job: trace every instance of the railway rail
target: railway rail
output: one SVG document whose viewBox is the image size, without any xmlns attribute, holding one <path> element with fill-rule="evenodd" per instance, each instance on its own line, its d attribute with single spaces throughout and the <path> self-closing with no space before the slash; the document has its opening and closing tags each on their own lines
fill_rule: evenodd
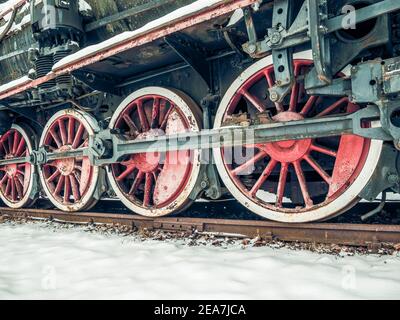
<svg viewBox="0 0 400 320">
<path fill-rule="evenodd" d="M 264 236 L 281 237 L 277 230 L 292 230 L 295 240 L 316 241 L 328 237 L 343 226 L 333 226 L 327 231 L 319 225 L 287 227 L 285 223 L 313 223 L 334 218 L 348 211 L 361 201 L 373 201 L 381 194 L 400 193 L 400 6 L 398 0 L 181 0 L 147 2 L 145 8 L 140 0 L 80 1 L 40 1 L 0 0 L 0 59 L 0 199 L 16 213 L 35 212 L 31 209 L 37 200 L 46 198 L 52 206 L 64 212 L 66 220 L 88 217 L 94 206 L 105 199 L 118 199 L 131 211 L 146 218 L 126 217 L 127 223 L 177 230 L 207 230 L 207 220 L 161 220 L 184 211 L 198 200 L 219 202 L 231 196 L 247 210 L 263 218 L 285 224 L 225 222 L 221 220 L 216 225 L 251 236 L 262 231 Z M 353 226 L 346 239 L 350 243 L 364 233 Z M 366 242 L 380 241 L 381 232 L 374 227 Z M 30 48 L 21 55 L 14 48 Z M 367 218 L 375 214 L 375 210 L 362 217 Z"/>
<path fill-rule="evenodd" d="M 376 250 L 387 244 L 400 244 L 400 225 L 382 225 L 339 223 L 323 223 L 291 224 L 266 221 L 259 221 L 216 219 L 204 219 L 184 217 L 150 218 L 137 215 L 101 213 L 93 212 L 70 213 L 54 210 L 32 209 L 22 209 L 0 208 L 0 218 L 40 220 L 44 219 L 73 224 L 94 224 L 121 225 L 139 229 L 158 230 L 169 232 L 181 232 L 190 233 L 194 232 L 215 234 L 228 237 L 248 237 L 253 238 L 258 236 L 267 241 L 277 240 L 285 242 L 296 242 L 326 244 L 332 244 L 352 246 L 367 247 L 372 250 Z"/>
</svg>

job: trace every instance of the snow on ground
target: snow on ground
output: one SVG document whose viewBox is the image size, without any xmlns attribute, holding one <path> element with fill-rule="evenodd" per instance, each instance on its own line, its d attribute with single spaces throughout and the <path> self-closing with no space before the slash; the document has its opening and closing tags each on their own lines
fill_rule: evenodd
<svg viewBox="0 0 400 320">
<path fill-rule="evenodd" d="M 349 256 L 343 257 L 316 254 L 306 251 L 294 251 L 264 247 L 243 249 L 239 242 L 226 248 L 207 246 L 192 247 L 183 245 L 181 241 L 157 242 L 153 240 L 139 242 L 134 236 L 126 237 L 85 232 L 84 228 L 55 229 L 44 224 L 34 224 L 14 225 L 8 223 L 0 225 L 0 299 L 194 299 L 362 299 L 366 298 L 381 299 L 400 299 L 400 256 Z"/>
</svg>

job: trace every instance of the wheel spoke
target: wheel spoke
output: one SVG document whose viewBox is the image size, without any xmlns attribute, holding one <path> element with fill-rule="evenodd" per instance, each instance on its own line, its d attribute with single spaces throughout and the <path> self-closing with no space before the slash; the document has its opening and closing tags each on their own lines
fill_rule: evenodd
<svg viewBox="0 0 400 320">
<path fill-rule="evenodd" d="M 311 96 L 306 103 L 300 113 L 302 116 L 306 116 L 311 110 L 314 106 L 319 97 L 316 96 Z"/>
<path fill-rule="evenodd" d="M 292 88 L 291 96 L 290 98 L 289 111 L 294 112 L 296 112 L 297 107 L 298 103 L 299 93 L 299 84 L 295 79 L 295 82 Z M 302 67 L 298 64 L 295 64 L 294 71 L 294 76 L 296 77 L 300 74 L 301 68 Z"/>
<path fill-rule="evenodd" d="M 56 170 L 47 180 L 48 183 L 52 183 L 55 179 L 61 175 L 60 171 L 58 170 Z"/>
<path fill-rule="evenodd" d="M 64 180 L 64 195 L 63 199 L 64 203 L 69 203 L 70 201 L 71 192 L 71 188 L 70 181 L 68 177 L 65 177 Z"/>
<path fill-rule="evenodd" d="M 79 190 L 79 186 L 77 181 L 74 175 L 70 175 L 69 177 L 72 189 L 72 193 L 75 201 L 79 201 L 81 198 L 81 196 Z"/>
<path fill-rule="evenodd" d="M 50 129 L 50 134 L 55 142 L 57 146 L 57 148 L 61 148 L 62 147 L 62 143 L 54 129 Z"/>
<path fill-rule="evenodd" d="M 327 108 L 323 111 L 319 113 L 316 117 L 322 117 L 328 115 L 344 104 L 347 103 L 349 103 L 349 101 L 347 97 L 344 97 L 333 104 Z"/>
<path fill-rule="evenodd" d="M 160 125 L 160 128 L 164 130 L 165 130 L 166 126 L 167 126 L 168 120 L 170 116 L 175 109 L 175 106 L 173 105 L 172 104 L 166 113 Z"/>
<path fill-rule="evenodd" d="M 160 112 L 160 99 L 156 98 L 155 97 L 153 105 L 152 114 L 151 128 L 154 129 L 158 127 L 158 120 Z"/>
<path fill-rule="evenodd" d="M 10 179 L 11 187 L 11 195 L 12 201 L 16 201 L 17 200 L 16 195 L 16 189 L 15 182 L 13 178 Z"/>
<path fill-rule="evenodd" d="M 300 161 L 296 161 L 295 163 L 294 161 L 294 166 L 298 180 L 302 193 L 305 204 L 307 208 L 313 206 L 313 202 L 309 194 L 307 186 L 306 181 L 303 170 L 302 170 Z"/>
<path fill-rule="evenodd" d="M 322 167 L 310 156 L 305 156 L 304 158 L 309 164 L 324 180 L 329 186 L 332 180 L 332 179 Z"/>
<path fill-rule="evenodd" d="M 62 143 L 62 145 L 66 145 L 68 141 L 67 132 L 65 126 L 64 120 L 63 119 L 59 119 L 58 122 L 58 124 L 60 132 Z"/>
<path fill-rule="evenodd" d="M 289 168 L 289 164 L 287 163 L 282 163 L 281 166 L 280 176 L 279 179 L 277 191 L 277 195 L 276 206 L 281 207 L 283 206 L 283 201 L 285 189 L 287 181 L 287 179 Z"/>
<path fill-rule="evenodd" d="M 130 134 L 133 136 L 135 136 L 139 135 L 139 131 L 136 125 L 133 121 L 129 114 L 125 114 L 124 113 L 123 118 L 125 122 L 128 126 L 130 130 Z"/>
<path fill-rule="evenodd" d="M 255 108 L 261 112 L 265 112 L 266 111 L 266 107 L 263 105 L 259 99 L 248 92 L 247 90 L 243 89 L 240 92 L 240 94 L 244 96 Z"/>
<path fill-rule="evenodd" d="M 3 185 L 4 187 L 7 185 L 5 185 L 8 180 L 8 175 L 5 174 L 3 178 L 2 178 L 0 182 L 0 185 L 3 189 Z"/>
<path fill-rule="evenodd" d="M 274 160 L 271 160 L 260 177 L 255 184 L 251 190 L 250 193 L 252 197 L 255 197 L 257 193 L 260 189 L 261 187 L 269 177 L 275 168 L 278 162 Z"/>
<path fill-rule="evenodd" d="M 5 194 L 7 195 L 5 196 L 9 196 L 11 192 L 11 179 L 9 178 L 8 177 L 7 181 Z"/>
<path fill-rule="evenodd" d="M 26 143 L 25 139 L 21 139 L 21 140 L 18 146 L 17 150 L 15 154 L 16 157 L 20 157 L 21 156 L 25 153 L 26 153 L 27 149 L 24 147 L 26 147 Z"/>
<path fill-rule="evenodd" d="M 2 140 L 1 144 L 4 150 L 6 155 L 8 155 L 10 153 L 8 147 L 7 145 L 6 147 L 6 145 Z"/>
<path fill-rule="evenodd" d="M 24 175 L 22 174 L 17 174 L 17 178 L 21 186 L 24 186 Z"/>
<path fill-rule="evenodd" d="M 273 72 L 269 72 L 268 71 L 264 72 L 265 77 L 266 77 L 269 88 L 273 87 L 275 84 L 273 77 Z"/>
<path fill-rule="evenodd" d="M 233 170 L 232 169 L 232 174 L 236 176 L 239 175 L 246 170 L 253 166 L 259 161 L 267 157 L 267 155 L 266 153 L 261 151 L 257 155 L 253 157 L 249 160 L 240 166 Z"/>
<path fill-rule="evenodd" d="M 13 137 L 12 133 L 10 133 L 7 138 L 8 144 L 8 146 L 9 154 L 11 154 L 13 150 Z"/>
<path fill-rule="evenodd" d="M 132 173 L 133 173 L 136 168 L 136 166 L 134 165 L 130 165 L 132 166 L 128 166 L 117 178 L 117 181 L 120 182 L 124 180 L 126 178 Z"/>
<path fill-rule="evenodd" d="M 149 207 L 150 206 L 151 196 L 151 191 L 153 183 L 153 178 L 151 173 L 146 173 L 145 181 L 144 198 L 143 204 L 145 207 Z"/>
<path fill-rule="evenodd" d="M 14 177 L 15 184 L 17 193 L 19 199 L 22 199 L 23 197 L 23 186 L 20 182 L 17 177 Z"/>
<path fill-rule="evenodd" d="M 145 174 L 141 171 L 139 171 L 135 179 L 129 192 L 129 195 L 134 195 L 136 192 L 138 188 L 143 180 Z"/>
<path fill-rule="evenodd" d="M 68 145 L 72 145 L 73 143 L 75 131 L 75 119 L 72 117 L 70 117 L 68 123 Z"/>
<path fill-rule="evenodd" d="M 73 142 L 72 147 L 74 149 L 78 148 L 82 139 L 85 129 L 84 125 L 81 123 L 79 126 L 79 127 L 75 136 L 75 138 Z"/>
<path fill-rule="evenodd" d="M 149 130 L 150 128 L 149 126 L 147 117 L 144 110 L 142 101 L 138 101 L 137 104 L 137 109 L 141 126 L 142 132 L 145 132 Z"/>
<path fill-rule="evenodd" d="M 15 130 L 14 137 L 12 152 L 15 156 L 16 155 L 20 140 L 19 138 L 19 134 L 17 130 L 16 132 Z"/>
<path fill-rule="evenodd" d="M 62 175 L 58 181 L 57 185 L 54 192 L 55 195 L 60 195 L 61 192 L 63 188 L 64 184 L 65 177 L 63 176 Z"/>
<path fill-rule="evenodd" d="M 317 145 L 312 145 L 311 148 L 312 151 L 316 151 L 316 152 L 320 153 L 336 158 L 337 156 L 337 152 L 333 150 Z"/>
</svg>

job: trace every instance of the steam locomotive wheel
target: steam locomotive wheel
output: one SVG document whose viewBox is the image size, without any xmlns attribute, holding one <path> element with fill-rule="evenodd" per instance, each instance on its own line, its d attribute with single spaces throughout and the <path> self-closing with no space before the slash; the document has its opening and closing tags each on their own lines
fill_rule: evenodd
<svg viewBox="0 0 400 320">
<path fill-rule="evenodd" d="M 95 192 L 99 178 L 99 168 L 91 165 L 87 157 L 68 158 L 52 161 L 39 166 L 39 173 L 43 188 L 49 200 L 58 208 L 63 211 L 74 212 L 91 208 L 97 201 L 93 196 Z M 88 146 L 89 136 L 94 134 L 94 130 L 97 129 L 97 123 L 93 117 L 86 113 L 74 110 L 62 110 L 54 115 L 49 121 L 44 130 L 40 142 L 40 147 L 43 147 L 52 152 L 64 152 L 82 148 Z"/>
<path fill-rule="evenodd" d="M 382 151 L 382 142 L 351 135 L 344 135 L 339 137 L 278 142 L 244 146 L 235 152 L 231 150 L 215 149 L 214 154 L 219 173 L 225 185 L 237 200 L 257 214 L 274 221 L 298 223 L 325 220 L 340 214 L 354 205 L 359 201 L 359 194 L 370 180 L 375 170 Z M 297 55 L 294 64 L 296 83 L 291 92 L 282 103 L 274 103 L 269 98 L 268 88 L 275 85 L 275 73 L 271 57 L 264 58 L 245 71 L 231 86 L 224 97 L 216 116 L 215 128 L 219 128 L 246 114 L 253 119 L 264 119 L 270 116 L 274 122 L 286 122 L 310 118 L 344 114 L 356 111 L 360 108 L 349 102 L 347 98 L 336 98 L 320 96 L 307 96 L 302 75 L 312 67 L 311 55 L 306 52 Z M 235 158 L 232 153 L 245 155 L 242 160 Z"/>
<path fill-rule="evenodd" d="M 33 190 L 35 173 L 35 167 L 28 163 L 23 163 L 21 164 L 11 164 L 0 167 L 0 196 L 4 203 L 11 208 L 18 208 L 28 207 L 32 205 L 35 200 L 31 198 Z M 27 128 L 14 124 L 11 129 L 4 134 L 0 140 L 0 158 L 10 160 L 14 158 L 26 157 L 30 155 L 33 149 L 34 140 L 32 142 L 33 135 L 32 131 Z"/>
<path fill-rule="evenodd" d="M 130 155 L 119 162 L 108 167 L 107 172 L 111 184 L 115 192 L 124 204 L 134 212 L 142 215 L 151 217 L 164 216 L 184 209 L 192 203 L 190 196 L 198 180 L 200 169 L 200 151 L 172 151 L 164 154 L 155 152 Z M 146 139 L 148 137 L 155 137 L 189 131 L 196 132 L 201 129 L 200 111 L 198 107 L 191 99 L 181 92 L 174 90 L 156 87 L 148 87 L 135 92 L 125 99 L 114 114 L 110 124 L 110 128 L 117 129 L 130 140 Z"/>
</svg>

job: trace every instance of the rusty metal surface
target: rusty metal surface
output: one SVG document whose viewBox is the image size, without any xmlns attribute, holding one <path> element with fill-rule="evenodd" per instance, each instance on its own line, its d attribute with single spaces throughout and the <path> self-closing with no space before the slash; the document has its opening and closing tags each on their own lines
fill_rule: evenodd
<svg viewBox="0 0 400 320">
<path fill-rule="evenodd" d="M 150 230 L 161 230 L 173 232 L 185 232 L 194 230 L 204 232 L 242 235 L 248 237 L 254 237 L 259 236 L 265 239 L 273 239 L 288 242 L 299 242 L 333 244 L 355 246 L 372 246 L 384 243 L 395 244 L 400 243 L 400 225 L 378 225 L 356 224 L 334 224 L 330 223 L 308 224 L 287 224 L 264 221 L 255 221 L 212 219 L 178 218 L 160 218 L 154 219 L 135 215 L 96 213 L 68 213 L 52 210 L 0 208 L 0 216 L 31 218 L 52 219 L 70 223 L 79 223 L 115 224 L 131 226 L 141 229 L 146 228 Z"/>
<path fill-rule="evenodd" d="M 103 51 L 85 57 L 64 66 L 45 76 L 24 84 L 16 86 L 0 93 L 0 100 L 4 99 L 27 90 L 54 79 L 59 76 L 67 74 L 71 72 L 100 61 L 130 49 L 144 45 L 153 41 L 182 30 L 223 15 L 238 9 L 254 4 L 258 0 L 230 0 L 225 3 L 203 10 L 196 14 L 189 16 L 183 18 L 170 24 L 162 25 L 149 32 L 131 39 L 116 43 Z"/>
</svg>

